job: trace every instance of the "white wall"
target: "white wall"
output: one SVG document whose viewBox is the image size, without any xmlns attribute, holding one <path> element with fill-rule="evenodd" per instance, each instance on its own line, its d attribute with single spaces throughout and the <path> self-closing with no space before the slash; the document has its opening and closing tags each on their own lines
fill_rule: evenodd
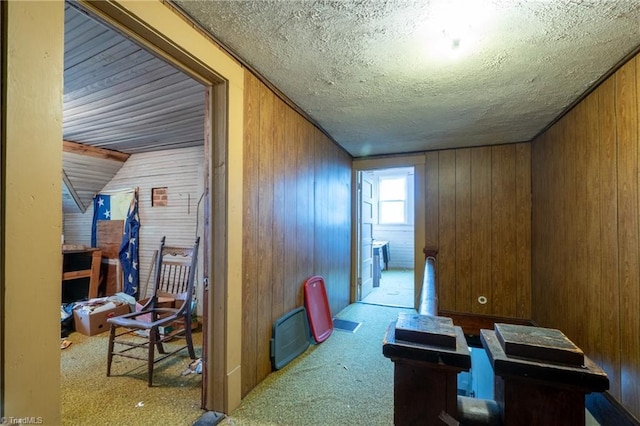
<svg viewBox="0 0 640 426">
<path fill-rule="evenodd" d="M 389 241 L 389 253 L 390 259 L 389 264 L 389 268 L 400 269 L 414 269 L 414 227 L 406 225 L 374 225 L 373 235 L 376 240 L 380 240 Z"/>
<path fill-rule="evenodd" d="M 154 152 L 132 155 L 109 183 L 105 187 L 102 191 L 111 191 L 139 186 L 139 214 L 141 223 L 139 256 L 140 266 L 140 290 L 144 289 L 149 276 L 154 251 L 158 248 L 162 235 L 167 237 L 167 244 L 176 245 L 192 245 L 197 235 L 203 237 L 203 215 L 204 201 L 197 205 L 204 191 L 204 147 L 198 147 Z M 64 235 L 66 243 L 90 245 L 93 205 L 84 213 L 69 213 L 64 215 Z M 164 207 L 151 207 L 151 190 L 156 187 L 168 187 L 168 205 Z M 202 249 L 203 243 L 201 240 L 197 276 L 198 314 L 201 314 L 202 288 Z"/>
</svg>

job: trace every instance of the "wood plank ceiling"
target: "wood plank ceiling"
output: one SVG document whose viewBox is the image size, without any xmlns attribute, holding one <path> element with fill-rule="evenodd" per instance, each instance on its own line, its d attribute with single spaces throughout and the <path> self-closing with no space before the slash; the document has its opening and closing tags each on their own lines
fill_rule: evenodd
<svg viewBox="0 0 640 426">
<path fill-rule="evenodd" d="M 68 141 L 129 154 L 189 147 L 203 145 L 204 133 L 205 87 L 162 59 L 155 56 L 127 37 L 95 19 L 70 2 L 65 8 L 65 39 L 63 117 L 63 139 Z M 65 143 L 63 158 L 63 207 L 65 212 L 83 211 L 91 202 L 92 197 L 115 175 L 123 163 L 122 159 L 82 155 L 77 149 L 72 152 L 68 147 L 74 145 Z"/>
</svg>

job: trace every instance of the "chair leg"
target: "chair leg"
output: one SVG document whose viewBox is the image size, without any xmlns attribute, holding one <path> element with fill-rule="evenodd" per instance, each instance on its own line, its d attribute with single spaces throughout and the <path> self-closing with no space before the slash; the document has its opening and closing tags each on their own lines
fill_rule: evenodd
<svg viewBox="0 0 640 426">
<path fill-rule="evenodd" d="M 159 354 L 165 354 L 164 346 L 161 340 L 161 337 L 158 328 L 155 328 L 155 336 L 156 344 Z"/>
<path fill-rule="evenodd" d="M 185 318 L 185 337 L 189 354 L 189 355 L 191 359 L 195 359 L 196 358 L 193 344 L 191 326 L 191 319 L 189 318 Z"/>
<path fill-rule="evenodd" d="M 112 324 L 110 327 L 110 332 L 108 346 L 107 370 L 107 377 L 109 377 L 111 373 L 111 368 L 113 356 L 114 344 L 115 334 L 116 330 L 116 326 Z"/>
<path fill-rule="evenodd" d="M 152 379 L 155 355 L 154 354 L 157 338 L 157 329 L 154 327 L 149 330 L 148 356 L 148 386 L 152 388 Z"/>
</svg>

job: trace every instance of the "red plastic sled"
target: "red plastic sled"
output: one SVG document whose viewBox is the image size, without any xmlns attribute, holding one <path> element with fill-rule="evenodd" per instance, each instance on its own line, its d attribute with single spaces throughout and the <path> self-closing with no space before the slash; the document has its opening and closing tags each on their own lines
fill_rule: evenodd
<svg viewBox="0 0 640 426">
<path fill-rule="evenodd" d="M 327 339 L 331 334 L 333 330 L 333 323 L 327 296 L 324 281 L 321 276 L 313 276 L 304 281 L 304 289 L 305 307 L 307 311 L 311 332 L 316 342 L 320 343 Z"/>
</svg>

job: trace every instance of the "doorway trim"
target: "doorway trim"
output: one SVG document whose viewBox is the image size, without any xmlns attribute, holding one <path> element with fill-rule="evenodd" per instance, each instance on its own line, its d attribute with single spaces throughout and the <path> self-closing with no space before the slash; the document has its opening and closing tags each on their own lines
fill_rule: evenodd
<svg viewBox="0 0 640 426">
<path fill-rule="evenodd" d="M 3 186 L 5 140 L 5 128 L 4 117 L 6 109 L 5 92 L 5 69 L 6 47 L 6 37 L 5 33 L 6 25 L 4 21 L 6 14 L 5 10 L 7 6 L 5 1 L 0 4 L 0 106 L 1 104 L 0 113 L 0 418 L 5 417 L 5 412 L 4 403 L 5 399 L 4 382 L 5 373 L 4 360 L 5 343 L 4 320 L 4 296 L 5 292 L 3 266 L 5 262 L 4 258 L 5 234 L 4 230 L 5 216 Z"/>
<path fill-rule="evenodd" d="M 241 403 L 241 317 L 242 223 L 242 194 L 243 109 L 244 71 L 237 63 L 175 10 L 172 6 L 158 2 L 109 2 L 80 0 L 82 6 L 188 74 L 208 87 L 206 136 L 205 145 L 209 147 L 205 185 L 207 220 L 205 212 L 205 242 L 204 246 L 205 268 L 209 291 L 206 303 L 208 318 L 205 334 L 207 355 L 204 366 L 207 373 L 204 384 L 203 409 L 228 413 Z M 232 192 L 228 189 L 231 182 L 239 183 Z"/>
<path fill-rule="evenodd" d="M 354 159 L 352 166 L 352 257 L 351 302 L 358 302 L 358 283 L 360 264 L 360 245 L 357 240 L 359 224 L 357 215 L 359 200 L 357 184 L 358 174 L 365 171 L 401 167 L 414 167 L 415 178 L 414 207 L 415 220 L 414 233 L 414 306 L 417 310 L 419 299 L 419 294 L 423 278 L 425 262 L 423 250 L 426 243 L 425 235 L 426 213 L 425 197 L 426 159 L 425 153 L 416 155 L 381 157 L 376 158 Z"/>
</svg>

